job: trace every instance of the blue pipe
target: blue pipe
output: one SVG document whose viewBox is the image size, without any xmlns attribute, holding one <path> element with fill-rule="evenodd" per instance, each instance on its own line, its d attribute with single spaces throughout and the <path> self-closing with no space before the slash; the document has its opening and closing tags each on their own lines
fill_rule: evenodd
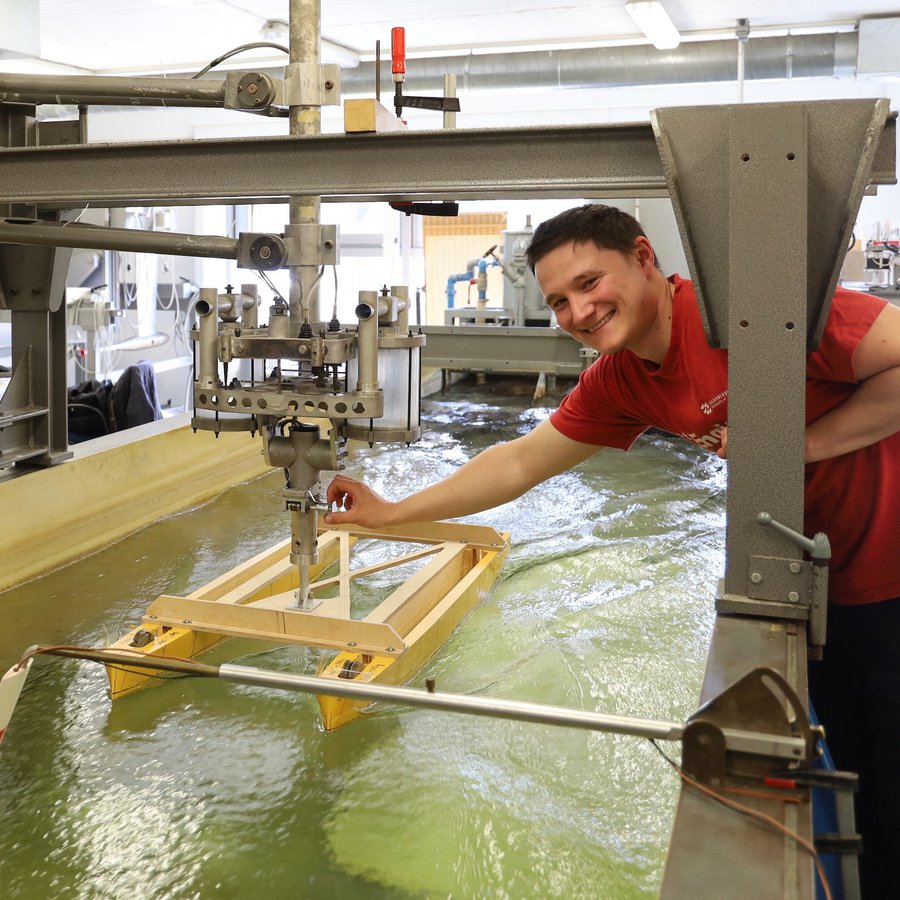
<svg viewBox="0 0 900 900">
<path fill-rule="evenodd" d="M 472 272 L 466 272 L 448 276 L 446 291 L 448 308 L 453 308 L 455 304 L 455 283 L 461 281 L 468 281 L 472 280 Z"/>
</svg>

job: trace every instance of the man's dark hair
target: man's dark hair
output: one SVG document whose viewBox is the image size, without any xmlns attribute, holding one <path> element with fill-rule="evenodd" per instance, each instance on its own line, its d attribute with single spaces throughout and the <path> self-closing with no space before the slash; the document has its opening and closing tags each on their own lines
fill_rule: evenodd
<svg viewBox="0 0 900 900">
<path fill-rule="evenodd" d="M 636 219 L 618 208 L 599 204 L 587 204 L 582 206 L 569 209 L 541 223 L 535 231 L 527 252 L 527 262 L 533 274 L 537 262 L 556 248 L 568 242 L 592 242 L 601 249 L 616 250 L 628 254 L 634 247 L 636 237 L 647 236 Z"/>
</svg>

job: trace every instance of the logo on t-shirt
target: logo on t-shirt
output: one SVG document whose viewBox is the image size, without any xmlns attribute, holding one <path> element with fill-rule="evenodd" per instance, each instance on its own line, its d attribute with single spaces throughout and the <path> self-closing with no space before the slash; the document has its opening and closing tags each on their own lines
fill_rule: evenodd
<svg viewBox="0 0 900 900">
<path fill-rule="evenodd" d="M 727 388 L 709 400 L 705 401 L 700 404 L 700 409 L 703 414 L 707 415 L 711 415 L 715 409 L 727 400 Z"/>
<path fill-rule="evenodd" d="M 682 433 L 680 436 L 709 451 L 716 451 L 721 445 L 721 436 L 726 426 L 724 423 L 718 423 L 710 429 L 708 433 L 701 435 L 694 433 Z"/>
</svg>

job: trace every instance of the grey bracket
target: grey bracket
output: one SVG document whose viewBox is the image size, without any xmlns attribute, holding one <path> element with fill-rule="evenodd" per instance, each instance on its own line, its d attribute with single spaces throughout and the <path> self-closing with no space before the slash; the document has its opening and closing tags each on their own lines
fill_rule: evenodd
<svg viewBox="0 0 900 900">
<path fill-rule="evenodd" d="M 332 64 L 321 65 L 314 63 L 292 63 L 286 67 L 282 95 L 279 102 L 287 106 L 298 106 L 315 107 L 327 105 L 336 105 L 340 103 L 340 66 Z"/>
<path fill-rule="evenodd" d="M 800 740 L 797 745 L 791 745 L 795 763 L 811 763 L 817 755 L 817 741 L 822 734 L 810 725 L 802 702 L 784 677 L 773 669 L 757 666 L 704 705 L 690 718 L 683 735 L 683 767 L 686 772 L 699 781 L 717 787 L 722 785 L 730 778 L 757 777 L 772 770 L 772 760 L 782 752 L 783 742 Z M 729 731 L 737 728 L 750 733 L 767 735 L 771 737 L 769 752 L 745 753 L 728 748 L 736 742 L 727 740 Z"/>
<path fill-rule="evenodd" d="M 726 571 L 718 609 L 798 619 L 798 608 L 808 608 L 811 644 L 824 643 L 826 598 L 825 564 L 813 563 L 806 592 L 791 588 L 791 576 L 803 573 L 799 541 L 791 537 L 800 572 L 794 573 L 778 528 L 759 529 L 757 513 L 761 506 L 787 525 L 781 534 L 802 536 L 806 352 L 817 344 L 828 311 L 841 259 L 867 182 L 889 178 L 890 163 L 880 150 L 893 143 L 893 134 L 882 140 L 886 123 L 891 120 L 886 100 L 660 109 L 652 115 L 658 143 L 711 345 L 729 349 L 727 544 Z M 880 171 L 871 173 L 877 155 Z M 756 586 L 749 576 L 761 576 Z"/>
<path fill-rule="evenodd" d="M 286 264 L 291 265 L 309 265 L 316 266 L 339 264 L 338 233 L 338 226 L 321 224 L 293 224 L 286 226 L 284 240 L 287 251 Z"/>
<path fill-rule="evenodd" d="M 801 231 L 793 232 L 791 246 L 801 245 L 808 259 L 805 265 L 808 349 L 814 349 L 818 342 L 866 184 L 896 183 L 896 116 L 890 112 L 888 100 L 836 100 L 811 103 L 751 104 L 736 106 L 669 108 L 654 111 L 651 116 L 690 269 L 697 286 L 710 345 L 727 347 L 730 292 L 730 271 L 749 255 L 741 235 L 730 232 L 725 218 L 733 186 L 734 159 L 728 156 L 729 133 L 741 119 L 760 116 L 773 123 L 780 119 L 785 122 L 803 113 L 806 149 L 802 158 L 784 142 L 784 154 L 795 152 L 793 162 L 807 173 L 809 213 Z M 747 196 L 747 215 L 770 229 L 791 205 L 778 195 L 773 203 L 767 190 Z M 775 161 L 766 152 L 760 157 L 750 143 L 746 165 L 752 170 Z M 691 216 L 693 210 L 703 210 L 703 215 Z M 730 166 L 721 166 L 722 159 L 730 160 Z M 777 136 L 777 125 L 769 134 Z M 771 137 L 765 141 L 774 149 Z"/>
</svg>

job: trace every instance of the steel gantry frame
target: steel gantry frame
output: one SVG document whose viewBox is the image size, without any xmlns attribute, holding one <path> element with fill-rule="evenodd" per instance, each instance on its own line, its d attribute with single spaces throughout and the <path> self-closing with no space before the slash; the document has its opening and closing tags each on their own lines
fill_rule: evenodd
<svg viewBox="0 0 900 900">
<path fill-rule="evenodd" d="M 645 124 L 133 144 L 0 149 L 0 204 L 26 204 L 38 210 L 159 203 L 267 202 L 305 193 L 333 201 L 550 197 L 672 196 L 711 344 L 729 348 L 729 471 L 726 569 L 701 700 L 710 701 L 754 667 L 765 664 L 782 675 L 801 698 L 806 696 L 807 627 L 818 629 L 816 644 L 824 637 L 824 620 L 817 620 L 824 587 L 803 556 L 803 402 L 806 353 L 818 342 L 848 235 L 865 189 L 895 181 L 895 119 L 884 99 L 661 109 Z M 813 897 L 812 861 L 794 840 L 753 825 L 686 788 L 680 800 L 661 894 L 667 897 L 721 897 L 739 882 L 743 896 Z M 807 839 L 811 838 L 809 795 L 799 788 L 796 805 L 759 797 L 745 800 Z M 697 726 L 736 727 L 715 703 L 693 717 Z M 766 514 L 785 528 L 761 528 L 759 514 Z M 685 757 L 701 752 L 685 736 Z"/>
</svg>

